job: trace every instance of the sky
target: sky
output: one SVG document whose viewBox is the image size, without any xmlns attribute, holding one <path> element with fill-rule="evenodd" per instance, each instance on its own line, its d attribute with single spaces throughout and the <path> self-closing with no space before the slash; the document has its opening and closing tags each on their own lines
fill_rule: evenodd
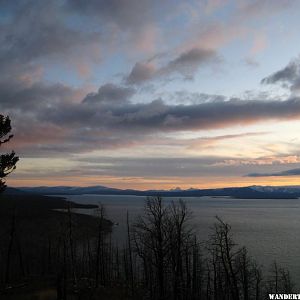
<svg viewBox="0 0 300 300">
<path fill-rule="evenodd" d="M 208 188 L 256 185 L 300 185 L 300 34 L 300 0 L 189 0 L 185 1 L 131 0 L 33 0 L 0 0 L 0 112 L 11 118 L 14 137 L 10 142 L 1 147 L 1 151 L 14 150 L 20 158 L 16 169 L 7 180 L 9 186 L 52 186 L 56 185 L 79 186 L 101 185 L 119 188 L 152 189 L 189 188 Z"/>
</svg>

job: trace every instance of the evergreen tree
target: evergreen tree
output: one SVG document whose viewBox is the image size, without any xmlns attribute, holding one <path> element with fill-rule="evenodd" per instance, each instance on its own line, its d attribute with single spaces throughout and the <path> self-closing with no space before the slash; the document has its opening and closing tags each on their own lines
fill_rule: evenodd
<svg viewBox="0 0 300 300">
<path fill-rule="evenodd" d="M 5 183 L 4 178 L 9 174 L 16 168 L 16 164 L 19 159 L 16 155 L 14 151 L 13 151 L 9 153 L 0 154 L 0 192 L 2 192 L 6 186 Z M 12 128 L 11 127 L 11 122 L 8 116 L 6 116 L 0 115 L 0 147 L 4 144 L 8 142 L 13 136 L 14 135 L 10 134 Z"/>
</svg>

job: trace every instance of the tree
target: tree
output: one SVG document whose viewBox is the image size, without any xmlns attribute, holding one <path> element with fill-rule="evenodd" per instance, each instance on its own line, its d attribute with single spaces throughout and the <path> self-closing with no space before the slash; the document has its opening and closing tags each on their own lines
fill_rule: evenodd
<svg viewBox="0 0 300 300">
<path fill-rule="evenodd" d="M 212 264 L 214 268 L 214 289 L 218 299 L 222 296 L 225 292 L 230 294 L 230 299 L 235 300 L 240 300 L 240 290 L 238 284 L 238 273 L 239 269 L 236 265 L 235 262 L 239 255 L 242 249 L 235 250 L 236 246 L 232 238 L 231 230 L 231 226 L 220 219 L 221 218 L 216 217 L 218 222 L 214 227 L 214 233 L 211 237 L 210 245 L 210 249 L 212 257 Z"/>
<path fill-rule="evenodd" d="M 141 259 L 145 285 L 149 292 L 150 299 L 160 300 L 171 299 L 176 300 L 189 299 L 193 299 L 192 292 L 198 293 L 200 285 L 200 275 L 199 277 L 200 263 L 199 251 L 195 236 L 192 233 L 189 224 L 189 220 L 190 214 L 184 202 L 180 200 L 169 204 L 165 204 L 160 196 L 148 198 L 145 207 L 143 216 L 140 216 L 133 225 L 132 238 L 135 244 L 134 249 Z"/>
<path fill-rule="evenodd" d="M 12 153 L 8 153 L 2 154 L 0 156 L 0 192 L 4 190 L 6 186 L 5 183 L 4 178 L 9 174 L 16 168 L 16 164 L 19 159 L 16 155 L 14 151 L 10 152 Z M 9 134 L 11 130 L 11 122 L 8 116 L 6 116 L 0 115 L 0 147 L 4 144 L 8 142 L 13 136 L 12 134 Z"/>
<path fill-rule="evenodd" d="M 144 211 L 144 216 L 140 216 L 138 220 L 134 225 L 134 238 L 136 249 L 136 251 L 144 263 L 145 276 L 150 292 L 155 294 L 154 299 L 165 300 L 166 278 L 165 278 L 167 270 L 166 266 L 169 250 L 168 219 L 168 208 L 163 203 L 161 197 L 157 196 L 157 197 L 148 197 Z M 153 277 L 155 281 L 153 285 L 152 281 Z"/>
</svg>

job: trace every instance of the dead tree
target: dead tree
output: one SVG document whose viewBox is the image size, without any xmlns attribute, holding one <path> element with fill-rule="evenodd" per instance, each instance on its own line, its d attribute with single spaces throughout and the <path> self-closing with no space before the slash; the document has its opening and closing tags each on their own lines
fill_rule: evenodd
<svg viewBox="0 0 300 300">
<path fill-rule="evenodd" d="M 267 282 L 267 286 L 266 293 L 293 293 L 294 284 L 293 283 L 290 277 L 290 275 L 288 271 L 283 268 L 278 266 L 277 262 L 273 262 L 270 273 L 269 278 Z"/>
<path fill-rule="evenodd" d="M 68 216 L 68 241 L 70 253 L 70 266 L 73 282 L 73 286 L 76 290 L 77 287 L 77 283 L 76 266 L 76 251 L 74 243 L 73 222 L 71 206 L 71 204 L 69 201 L 67 210 Z"/>
<path fill-rule="evenodd" d="M 13 245 L 15 241 L 16 231 L 16 208 L 14 208 L 13 211 L 12 219 L 11 220 L 11 227 L 9 237 L 8 247 L 7 251 L 6 262 L 5 281 L 5 285 L 7 285 L 9 283 L 10 279 L 10 275 L 11 263 L 12 255 Z"/>
<path fill-rule="evenodd" d="M 220 218 L 216 217 L 218 222 L 215 224 L 214 233 L 211 238 L 210 244 L 215 260 L 214 264 L 216 265 L 220 264 L 222 268 L 221 270 L 214 270 L 221 275 L 220 271 L 224 272 L 224 278 L 222 275 L 221 283 L 225 282 L 225 286 L 223 287 L 226 291 L 228 289 L 232 300 L 240 300 L 240 295 L 238 283 L 237 271 L 235 267 L 234 261 L 239 252 L 234 250 L 235 244 L 231 237 L 231 228 L 227 223 L 223 222 Z"/>
<path fill-rule="evenodd" d="M 172 202 L 168 205 L 164 204 L 161 197 L 153 197 L 147 199 L 144 213 L 133 226 L 133 238 L 135 245 L 135 250 L 142 262 L 143 269 L 147 286 L 151 299 L 172 299 L 176 300 L 189 299 L 193 296 L 193 289 L 197 289 L 199 274 L 199 252 L 195 247 L 195 238 L 188 223 L 190 215 L 184 202 L 180 200 L 177 202 Z"/>
<path fill-rule="evenodd" d="M 144 213 L 134 225 L 134 237 L 137 254 L 146 262 L 145 266 L 149 272 L 154 268 L 155 276 L 155 282 L 157 285 L 157 290 L 154 285 L 155 294 L 157 294 L 157 299 L 161 300 L 165 299 L 165 289 L 166 285 L 165 281 L 167 256 L 169 251 L 169 239 L 167 227 L 168 226 L 167 209 L 163 204 L 161 197 L 152 197 L 147 199 Z M 150 273 L 145 275 L 150 278 L 154 275 Z M 148 266 L 146 260 L 150 261 L 152 267 Z M 153 289 L 153 284 L 150 288 L 151 294 Z M 151 256 L 151 260 L 147 259 Z"/>
<path fill-rule="evenodd" d="M 98 225 L 98 233 L 96 249 L 96 261 L 95 280 L 95 284 L 98 288 L 100 281 L 102 285 L 105 282 L 104 273 L 104 232 L 103 234 L 104 228 L 104 219 L 105 211 L 104 207 L 101 203 L 97 209 Z"/>
<path fill-rule="evenodd" d="M 129 270 L 131 293 L 132 297 L 134 297 L 134 281 L 133 264 L 132 251 L 131 240 L 130 231 L 129 218 L 129 214 L 127 210 L 127 219 L 126 217 L 127 225 L 127 235 L 128 243 L 129 261 Z"/>
<path fill-rule="evenodd" d="M 173 299 L 176 300 L 181 299 L 183 294 L 187 294 L 187 290 L 184 291 L 188 286 L 191 280 L 189 278 L 190 274 L 189 267 L 189 250 L 192 246 L 191 232 L 187 225 L 190 215 L 188 211 L 185 203 L 181 200 L 179 200 L 178 203 L 172 202 L 170 206 L 170 210 L 168 216 L 168 224 L 170 247 L 171 265 L 173 277 Z M 185 261 L 186 273 L 186 277 L 184 280 L 183 260 Z M 185 283 L 185 286 L 182 285 Z"/>
</svg>

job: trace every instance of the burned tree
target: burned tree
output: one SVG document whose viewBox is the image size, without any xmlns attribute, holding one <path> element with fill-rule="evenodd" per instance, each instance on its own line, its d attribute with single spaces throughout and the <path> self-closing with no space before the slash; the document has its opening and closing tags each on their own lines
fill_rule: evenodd
<svg viewBox="0 0 300 300">
<path fill-rule="evenodd" d="M 163 205 L 161 197 L 154 197 L 149 199 L 148 197 L 145 208 L 145 216 L 140 218 L 134 226 L 134 235 L 136 250 L 138 254 L 144 262 L 145 277 L 145 281 L 152 285 L 148 287 L 151 294 L 154 293 L 157 299 L 165 299 L 166 277 L 166 263 L 169 250 L 169 239 L 167 227 L 167 208 Z M 156 280 L 152 284 L 152 278 Z"/>
<path fill-rule="evenodd" d="M 201 268 L 201 257 L 198 244 L 195 236 L 192 232 L 188 222 L 190 214 L 184 202 L 180 200 L 169 204 L 164 204 L 161 197 L 151 197 L 147 199 L 144 213 L 133 226 L 133 237 L 135 245 L 135 250 L 141 259 L 144 276 L 145 287 L 148 291 L 151 299 L 172 299 L 176 300 L 187 299 L 192 299 L 192 295 L 200 295 L 201 291 L 201 275 L 199 272 Z"/>
</svg>

